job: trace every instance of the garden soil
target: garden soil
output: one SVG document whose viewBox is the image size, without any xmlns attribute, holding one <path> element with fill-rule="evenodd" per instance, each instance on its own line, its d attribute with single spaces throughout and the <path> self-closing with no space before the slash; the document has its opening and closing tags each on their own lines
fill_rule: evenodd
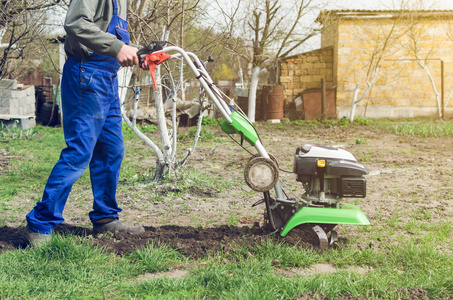
<svg viewBox="0 0 453 300">
<path fill-rule="evenodd" d="M 110 252 L 125 255 L 154 241 L 166 244 L 195 259 L 220 252 L 227 252 L 236 245 L 254 247 L 265 239 L 303 247 L 318 248 L 317 240 L 309 235 L 290 234 L 286 239 L 263 230 L 263 204 L 252 209 L 251 205 L 262 198 L 262 194 L 251 191 L 243 180 L 243 169 L 251 156 L 216 127 L 207 128 L 216 138 L 199 144 L 185 166 L 187 172 L 195 172 L 199 177 L 197 182 L 191 179 L 184 183 L 184 172 L 158 185 L 153 184 L 149 168 L 155 165 L 155 156 L 137 148 L 147 148 L 142 141 L 136 140 L 128 141 L 127 147 L 126 160 L 140 162 L 143 168 L 137 172 L 137 183 L 126 189 L 119 188 L 117 197 L 122 209 L 121 218 L 122 222 L 142 224 L 146 229 L 145 233 L 137 235 L 120 234 L 93 236 L 87 214 L 91 207 L 91 192 L 75 185 L 65 210 L 65 223 L 57 227 L 56 231 L 74 234 L 90 240 Z M 366 198 L 343 199 L 360 207 L 370 220 L 372 230 L 357 226 L 338 226 L 334 229 L 340 234 L 339 246 L 345 243 L 356 245 L 360 249 L 377 247 L 396 240 L 395 236 L 412 236 L 410 226 L 401 226 L 419 220 L 429 220 L 433 225 L 453 218 L 452 184 L 453 180 L 453 138 L 427 138 L 397 135 L 367 126 L 353 126 L 310 129 L 296 125 L 257 123 L 257 128 L 264 146 L 279 161 L 280 177 L 289 196 L 301 197 L 303 190 L 302 186 L 291 172 L 296 148 L 307 144 L 340 147 L 354 154 L 358 161 L 368 168 Z M 18 210 L 3 211 L 8 226 L 0 228 L 0 251 L 26 246 L 22 236 L 24 216 L 7 216 Z M 35 200 L 17 198 L 16 205 L 27 211 L 33 207 Z M 8 168 L 9 153 L 3 150 L 0 154 L 1 169 Z M 31 191 L 30 199 L 38 199 L 42 191 Z M 382 232 L 382 237 L 370 237 L 377 232 Z M 181 127 L 180 134 L 187 133 L 189 129 Z M 254 150 L 248 145 L 249 152 Z M 180 146 L 182 152 L 185 146 Z"/>
</svg>

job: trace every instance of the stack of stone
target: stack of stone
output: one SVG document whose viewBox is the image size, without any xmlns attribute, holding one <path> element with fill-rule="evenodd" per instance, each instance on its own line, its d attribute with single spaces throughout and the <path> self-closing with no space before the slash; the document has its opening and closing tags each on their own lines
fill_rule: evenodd
<svg viewBox="0 0 453 300">
<path fill-rule="evenodd" d="M 34 86 L 25 86 L 18 84 L 16 80 L 6 80 L 4 79 L 0 81 L 0 122 L 1 122 L 9 127 L 18 128 L 24 130 L 36 126 L 35 114 L 36 116 L 35 93 Z"/>
</svg>

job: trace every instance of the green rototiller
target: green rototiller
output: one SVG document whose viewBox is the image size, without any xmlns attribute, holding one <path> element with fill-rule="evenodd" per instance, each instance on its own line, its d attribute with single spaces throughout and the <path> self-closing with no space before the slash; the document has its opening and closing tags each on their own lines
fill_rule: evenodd
<svg viewBox="0 0 453 300">
<path fill-rule="evenodd" d="M 184 60 L 200 83 L 204 90 L 224 119 L 221 125 L 221 129 L 228 134 L 237 134 L 245 141 L 256 148 L 257 154 L 252 157 L 245 166 L 244 175 L 247 185 L 252 189 L 263 194 L 263 199 L 251 205 L 265 204 L 264 214 L 266 227 L 284 237 L 293 229 L 297 227 L 310 230 L 318 236 L 320 248 L 325 249 L 337 242 L 337 234 L 333 229 L 337 224 L 370 225 L 369 221 L 365 214 L 355 205 L 341 202 L 343 198 L 351 197 L 356 198 L 362 198 L 366 196 L 366 180 L 364 175 L 368 174 L 367 169 L 357 161 L 351 153 L 341 149 L 309 145 L 298 147 L 295 152 L 293 170 L 304 189 L 304 193 L 299 198 L 287 196 L 279 179 L 279 168 L 276 160 L 264 148 L 254 127 L 244 114 L 237 107 L 231 99 L 225 100 L 225 96 L 214 84 L 205 67 L 196 55 L 175 46 L 164 47 L 168 43 L 164 41 L 155 41 L 139 50 L 138 54 L 140 58 L 146 60 L 149 66 L 155 89 L 157 90 L 157 86 L 154 73 L 156 66 L 169 59 L 176 58 Z"/>
</svg>

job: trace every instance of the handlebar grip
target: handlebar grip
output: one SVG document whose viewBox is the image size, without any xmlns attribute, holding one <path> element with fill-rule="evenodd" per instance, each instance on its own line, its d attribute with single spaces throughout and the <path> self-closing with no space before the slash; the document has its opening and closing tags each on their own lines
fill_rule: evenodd
<svg viewBox="0 0 453 300">
<path fill-rule="evenodd" d="M 152 41 L 151 43 L 147 45 L 142 48 L 137 52 L 137 56 L 145 55 L 150 54 L 154 52 L 162 50 L 163 48 L 167 43 L 166 41 Z"/>
</svg>

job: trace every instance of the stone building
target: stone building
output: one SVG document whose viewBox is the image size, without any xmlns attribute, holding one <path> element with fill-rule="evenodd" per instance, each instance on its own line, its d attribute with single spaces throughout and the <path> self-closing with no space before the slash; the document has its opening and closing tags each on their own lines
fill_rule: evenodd
<svg viewBox="0 0 453 300">
<path fill-rule="evenodd" d="M 438 116 L 442 113 L 447 116 L 453 114 L 453 79 L 453 11 L 340 10 L 322 11 L 317 20 L 324 25 L 321 37 L 321 49 L 285 58 L 280 61 L 280 82 L 285 90 L 285 98 L 294 99 L 306 89 L 320 87 L 321 78 L 325 79 L 326 87 L 334 87 L 336 91 L 336 114 L 338 118 L 349 115 L 354 94 L 360 98 L 367 89 L 364 99 L 359 102 L 355 115 L 369 118 L 400 117 Z"/>
<path fill-rule="evenodd" d="M 302 92 L 307 89 L 316 88 L 320 87 L 321 78 L 326 81 L 326 86 L 333 87 L 333 46 L 320 49 L 288 57 L 280 61 L 280 83 L 284 88 L 284 96 L 291 99 L 295 98 Z"/>
</svg>

